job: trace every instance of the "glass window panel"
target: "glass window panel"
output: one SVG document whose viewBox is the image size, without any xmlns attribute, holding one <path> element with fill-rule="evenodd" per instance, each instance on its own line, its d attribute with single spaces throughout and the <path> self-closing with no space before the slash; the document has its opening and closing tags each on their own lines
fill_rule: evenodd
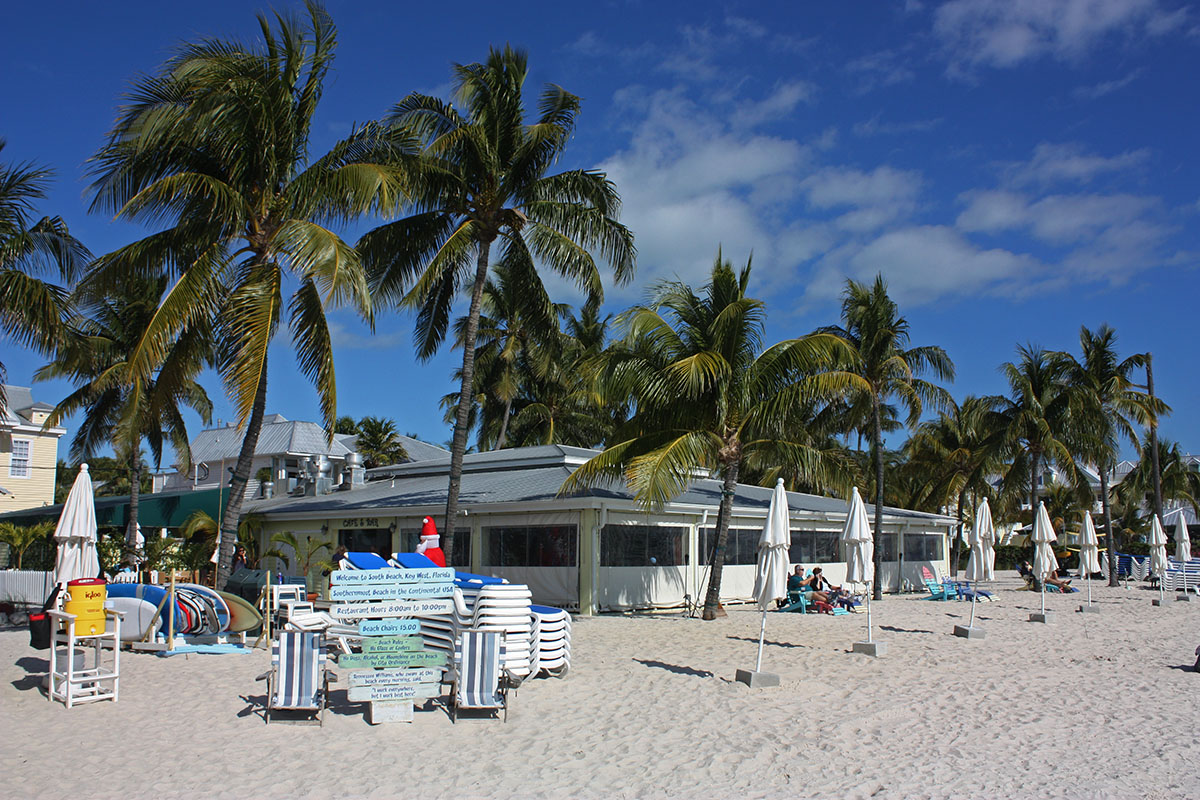
<svg viewBox="0 0 1200 800">
<path fill-rule="evenodd" d="M 610 524 L 603 528 L 601 536 L 601 566 L 679 566 L 684 564 L 684 542 L 687 529 L 683 527 L 621 524 Z"/>
<path fill-rule="evenodd" d="M 391 556 L 391 533 L 389 528 L 357 528 L 351 529 L 343 528 L 338 531 L 338 545 L 345 547 L 348 552 L 369 552 L 374 553 L 386 559 Z"/>
<path fill-rule="evenodd" d="M 11 452 L 9 473 L 10 477 L 19 478 L 29 478 L 31 474 L 31 441 L 26 439 L 15 439 L 11 439 Z"/>
<path fill-rule="evenodd" d="M 731 527 L 728 532 L 725 557 L 723 563 L 727 565 L 736 565 L 755 564 L 756 560 L 757 543 L 761 535 L 761 530 Z M 706 566 L 710 563 L 715 537 L 715 527 L 701 528 L 701 564 Z"/>
<path fill-rule="evenodd" d="M 897 534 L 891 533 L 884 533 L 882 537 L 876 536 L 876 538 L 881 550 L 881 557 L 882 561 L 897 561 Z"/>
<path fill-rule="evenodd" d="M 486 566 L 533 566 L 572 567 L 578 564 L 578 538 L 576 526 L 572 525 L 552 526 L 493 527 L 484 529 L 485 543 L 484 554 Z"/>
<path fill-rule="evenodd" d="M 685 562 L 684 551 L 687 529 L 679 526 L 653 526 L 648 533 L 649 539 L 649 545 L 648 549 L 652 565 L 661 567 L 672 566 L 683 566 Z"/>
</svg>

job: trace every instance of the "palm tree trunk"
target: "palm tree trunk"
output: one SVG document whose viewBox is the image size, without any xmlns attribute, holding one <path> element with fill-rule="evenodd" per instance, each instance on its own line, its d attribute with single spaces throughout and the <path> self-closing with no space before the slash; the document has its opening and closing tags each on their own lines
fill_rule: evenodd
<svg viewBox="0 0 1200 800">
<path fill-rule="evenodd" d="M 496 443 L 493 449 L 498 450 L 503 449 L 506 443 L 506 437 L 512 403 L 511 399 L 506 399 L 505 401 L 503 417 L 501 422 L 501 426 Z"/>
<path fill-rule="evenodd" d="M 875 601 L 882 600 L 882 586 L 881 577 L 883 536 L 882 532 L 884 495 L 884 466 L 882 450 L 882 432 L 878 397 L 875 396 L 872 410 L 872 441 L 875 452 L 876 492 L 874 514 L 874 574 L 872 596 Z M 899 538 L 896 545 L 899 546 Z"/>
<path fill-rule="evenodd" d="M 706 593 L 702 615 L 702 619 L 711 620 L 716 619 L 719 602 L 723 568 L 733 501 L 740 468 L 740 460 L 726 466 L 722 490 L 722 496 L 716 524 L 716 543 L 711 557 L 709 582 Z"/>
<path fill-rule="evenodd" d="M 957 510 L 956 514 L 957 518 L 956 536 L 950 547 L 950 574 L 952 579 L 956 578 L 959 558 L 959 542 L 961 542 L 964 523 L 963 516 L 963 509 L 966 491 L 965 487 L 958 495 L 957 502 Z"/>
<path fill-rule="evenodd" d="M 1099 470 L 1101 493 L 1102 511 L 1104 518 L 1106 541 L 1106 550 L 1110 567 L 1109 572 L 1109 587 L 1119 587 L 1116 565 L 1116 546 L 1113 535 L 1109 498 L 1107 467 L 1102 466 Z"/>
<path fill-rule="evenodd" d="M 1162 499 L 1160 458 L 1157 435 L 1157 415 L 1152 413 L 1150 424 L 1150 441 L 1154 494 L 1154 512 L 1162 521 Z M 1146 371 L 1147 385 L 1147 391 L 1152 404 L 1155 399 L 1152 364 L 1152 355 L 1147 353 Z"/>
<path fill-rule="evenodd" d="M 477 268 L 466 325 L 463 336 L 463 361 L 461 373 L 461 385 L 451 452 L 451 458 L 444 527 L 441 534 L 441 545 L 449 566 L 453 565 L 455 526 L 463 463 L 468 433 L 468 423 L 472 399 L 474 360 L 483 289 L 486 281 L 489 266 L 490 242 L 481 240 L 477 260 Z"/>
<path fill-rule="evenodd" d="M 1035 523 L 1038 503 L 1038 482 L 1040 466 L 1040 452 L 1036 450 L 1031 450 L 1031 488 L 1030 495 L 1031 525 Z"/>
<path fill-rule="evenodd" d="M 254 455 L 264 416 L 267 387 L 267 370 L 266 355 L 264 354 L 261 374 L 250 416 L 230 485 L 229 496 L 221 521 L 220 546 L 216 573 L 218 589 L 224 587 L 231 573 L 232 559 L 237 543 L 237 530 L 244 494 L 251 472 Z M 225 481 L 222 473 L 218 478 L 218 486 Z"/>
<path fill-rule="evenodd" d="M 127 548 L 132 549 L 137 545 L 136 539 L 139 517 L 140 483 L 140 467 L 139 448 L 135 442 L 130 460 L 130 490 L 129 513 L 127 524 L 125 541 Z"/>
</svg>

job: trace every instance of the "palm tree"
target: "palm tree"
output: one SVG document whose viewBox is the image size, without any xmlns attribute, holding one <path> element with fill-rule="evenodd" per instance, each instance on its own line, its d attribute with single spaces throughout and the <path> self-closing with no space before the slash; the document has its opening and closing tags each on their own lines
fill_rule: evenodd
<svg viewBox="0 0 1200 800">
<path fill-rule="evenodd" d="M 1178 505 L 1189 504 L 1200 516 L 1200 473 L 1190 468 L 1178 443 L 1158 437 L 1159 462 L 1161 473 L 1161 491 L 1163 499 L 1172 501 Z M 1122 480 L 1117 486 L 1116 493 L 1121 504 L 1139 511 L 1143 508 L 1154 509 L 1153 460 L 1151 456 L 1151 437 L 1148 431 L 1141 441 L 1139 462 Z"/>
<path fill-rule="evenodd" d="M 1018 496 L 1027 488 L 1031 522 L 1038 503 L 1038 491 L 1042 472 L 1048 463 L 1056 465 L 1067 473 L 1072 483 L 1086 482 L 1075 463 L 1072 452 L 1068 446 L 1070 398 L 1065 381 L 1069 366 L 1063 354 L 1046 351 L 1036 345 L 1018 346 L 1018 362 L 1005 362 L 1000 368 L 1009 383 L 1011 396 L 1000 396 L 993 398 L 1001 415 L 1004 447 L 1012 460 L 1003 480 L 1002 493 Z"/>
<path fill-rule="evenodd" d="M 1136 446 L 1139 438 L 1133 425 L 1146 423 L 1169 411 L 1166 405 L 1137 389 L 1130 379 L 1130 371 L 1146 365 L 1146 356 L 1139 353 L 1120 361 L 1115 350 L 1116 332 L 1106 324 L 1095 331 L 1080 327 L 1082 363 L 1067 355 L 1067 380 L 1073 394 L 1074 406 L 1070 415 L 1077 444 L 1075 450 L 1095 465 L 1099 476 L 1103 518 L 1109 563 L 1116 564 L 1116 544 L 1113 536 L 1109 486 L 1109 474 L 1118 457 L 1118 440 L 1123 439 Z M 1110 587 L 1120 585 L 1114 569 L 1109 575 Z"/>
<path fill-rule="evenodd" d="M 337 418 L 334 428 L 334 433 L 342 435 L 353 435 L 358 433 L 358 429 L 357 424 L 352 416 L 344 415 Z"/>
<path fill-rule="evenodd" d="M 751 272 L 750 263 L 738 273 L 718 254 L 710 281 L 699 295 L 682 282 L 668 282 L 658 287 L 653 305 L 633 307 L 618 319 L 627 330 L 624 341 L 610 349 L 601 382 L 606 397 L 631 401 L 636 411 L 612 445 L 577 469 L 561 487 L 560 494 L 608 481 L 625 480 L 643 506 L 659 507 L 692 483 L 701 468 L 721 477 L 722 489 L 703 618 L 713 620 L 718 610 L 723 565 L 733 498 L 743 463 L 758 450 L 769 449 L 810 480 L 825 483 L 837 481 L 839 464 L 831 464 L 805 442 L 792 440 L 787 425 L 792 407 L 815 395 L 830 396 L 846 388 L 845 381 L 826 372 L 850 357 L 847 346 L 835 336 L 819 333 L 783 341 L 763 350 L 764 303 L 745 295 Z"/>
<path fill-rule="evenodd" d="M 186 540 L 203 542 L 208 549 L 206 558 L 211 558 L 213 545 L 217 537 L 218 523 L 205 510 L 197 509 L 186 518 L 180 528 L 180 535 Z M 264 519 L 259 513 L 248 513 L 240 518 L 237 533 L 236 546 L 242 546 L 246 549 L 248 567 L 255 568 L 259 560 L 259 540 L 264 524 Z"/>
<path fill-rule="evenodd" d="M 142 442 L 149 446 L 156 468 L 161 465 L 164 440 L 170 441 L 182 472 L 190 468 L 190 447 L 181 405 L 194 410 L 206 424 L 210 421 L 212 405 L 204 389 L 194 380 L 211 356 L 211 339 L 204 321 L 185 329 L 172 345 L 163 362 L 147 374 L 130 369 L 129 358 L 154 317 L 167 279 L 131 276 L 115 297 L 84 303 L 70 323 L 51 362 L 37 371 L 35 379 L 69 378 L 78 388 L 57 404 L 45 424 L 54 425 L 81 410 L 84 414 L 71 446 L 70 456 L 76 461 L 92 458 L 98 448 L 111 443 L 118 457 L 128 465 L 130 490 L 129 516 L 125 536 L 126 547 L 135 547 L 142 468 Z"/>
<path fill-rule="evenodd" d="M 926 476 L 924 487 L 937 506 L 948 505 L 952 499 L 955 503 L 957 524 L 954 548 L 961 537 L 968 493 L 986 497 L 992 491 L 987 478 L 999 470 L 1001 453 L 997 411 L 987 399 L 968 395 L 961 404 L 952 404 L 949 412 L 941 412 L 937 418 L 922 423 L 906 446 L 911 462 L 920 465 L 920 472 Z M 951 575 L 956 575 L 958 559 L 951 556 Z"/>
<path fill-rule="evenodd" d="M 72 236 L 60 217 L 44 217 L 33 223 L 35 202 L 45 198 L 52 170 L 26 164 L 10 165 L 0 163 L 0 333 L 25 346 L 33 347 L 44 353 L 52 352 L 69 302 L 66 288 L 38 279 L 37 275 L 53 270 L 65 284 L 74 281 L 91 257 L 86 248 Z M 0 407 L 6 403 L 3 386 L 7 382 L 4 364 L 0 361 Z M 0 138 L 0 153 L 6 144 Z"/>
<path fill-rule="evenodd" d="M 337 42 L 332 18 L 317 4 L 309 1 L 304 23 L 285 15 L 259 16 L 263 44 L 253 46 L 213 39 L 185 45 L 155 75 L 138 79 L 105 144 L 93 159 L 93 208 L 110 210 L 122 219 L 168 224 L 166 228 L 101 258 L 89 279 L 91 291 L 102 293 L 133 275 L 169 275 L 173 282 L 139 345 L 130 353 L 130 370 L 145 374 L 162 359 L 178 332 L 199 319 L 214 319 L 220 342 L 219 370 L 245 432 L 222 522 L 219 581 L 226 579 L 239 515 L 266 402 L 269 343 L 286 317 L 300 369 L 318 390 L 325 429 L 332 434 L 336 417 L 336 382 L 326 306 L 349 303 L 369 320 L 372 306 L 366 276 L 355 250 L 326 225 L 351 220 L 366 212 L 395 205 L 403 146 L 393 133 L 373 124 L 358 129 L 321 157 L 309 161 L 310 130 Z"/>
<path fill-rule="evenodd" d="M 547 86 L 539 101 L 540 112 L 534 124 L 526 124 L 522 90 L 527 73 L 527 54 L 509 47 L 491 50 L 486 63 L 454 66 L 455 98 L 465 113 L 440 99 L 413 93 L 396 105 L 389 119 L 393 128 L 424 143 L 421 159 L 410 171 L 411 215 L 373 230 L 360 240 L 360 247 L 372 271 L 375 297 L 382 302 L 417 309 L 417 356 L 430 359 L 446 336 L 455 299 L 464 291 L 470 294 L 451 455 L 442 549 L 452 554 L 462 469 L 474 394 L 474 358 L 483 291 L 491 264 L 493 244 L 500 248 L 499 263 L 509 271 L 510 279 L 532 295 L 542 292 L 537 263 L 567 278 L 597 297 L 602 295 L 601 277 L 591 252 L 596 251 L 613 266 L 616 281 L 625 282 L 633 277 L 635 253 L 631 232 L 617 221 L 620 199 L 614 186 L 597 170 L 574 170 L 548 175 L 570 139 L 581 101 L 558 86 Z"/>
<path fill-rule="evenodd" d="M 476 333 L 474 387 L 479 407 L 478 450 L 498 450 L 506 446 L 514 402 L 526 387 L 530 377 L 545 376 L 555 361 L 559 342 L 555 308 L 542 286 L 523 286 L 511 276 L 507 267 L 499 266 L 485 283 Z M 456 347 L 465 348 L 465 334 L 470 322 L 469 317 L 461 317 L 455 322 Z M 452 422 L 457 414 L 457 394 L 448 396 L 447 421 Z"/>
<path fill-rule="evenodd" d="M 391 419 L 366 416 L 358 421 L 357 450 L 363 455 L 364 466 L 368 468 L 399 463 L 409 460 L 408 454 L 398 436 L 395 422 Z"/>
<path fill-rule="evenodd" d="M 23 556 L 28 549 L 37 542 L 46 540 L 55 531 L 55 523 L 49 521 L 26 526 L 19 526 L 10 522 L 0 522 L 0 541 L 7 545 L 16 556 L 16 569 L 22 569 Z"/>
<path fill-rule="evenodd" d="M 288 531 L 274 533 L 270 538 L 270 542 L 277 545 L 282 545 L 284 549 L 273 547 L 263 554 L 264 558 L 273 557 L 283 562 L 287 570 L 297 569 L 300 575 L 304 576 L 307 582 L 308 574 L 316 562 L 321 551 L 332 548 L 332 543 L 325 541 L 316 540 L 311 537 L 306 538 L 302 545 L 293 532 Z"/>
<path fill-rule="evenodd" d="M 899 315 L 897 305 L 889 298 L 883 275 L 877 275 L 871 287 L 848 279 L 842 305 L 842 326 L 830 326 L 820 330 L 840 337 L 855 353 L 855 366 L 846 372 L 851 388 L 848 392 L 848 404 L 852 409 L 866 403 L 870 410 L 870 439 L 875 469 L 874 534 L 875 540 L 873 598 L 882 599 L 881 573 L 882 553 L 881 536 L 884 501 L 883 409 L 888 399 L 894 397 L 908 412 L 907 423 L 910 427 L 918 421 L 927 402 L 937 409 L 949 405 L 951 396 L 943 389 L 916 376 L 930 369 L 939 380 L 951 380 L 954 376 L 954 365 L 941 347 L 927 346 L 908 348 L 909 328 L 907 320 Z"/>
</svg>

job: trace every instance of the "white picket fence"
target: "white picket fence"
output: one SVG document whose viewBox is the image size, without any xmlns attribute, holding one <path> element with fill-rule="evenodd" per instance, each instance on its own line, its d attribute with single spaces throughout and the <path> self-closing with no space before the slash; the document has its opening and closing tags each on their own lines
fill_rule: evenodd
<svg viewBox="0 0 1200 800">
<path fill-rule="evenodd" d="M 17 570 L 0 570 L 0 601 L 41 606 L 53 588 L 53 573 L 49 571 Z"/>
</svg>

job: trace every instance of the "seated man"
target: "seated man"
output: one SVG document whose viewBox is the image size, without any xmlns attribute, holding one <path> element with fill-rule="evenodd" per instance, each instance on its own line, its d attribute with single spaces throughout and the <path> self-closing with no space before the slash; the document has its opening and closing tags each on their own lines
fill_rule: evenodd
<svg viewBox="0 0 1200 800">
<path fill-rule="evenodd" d="M 800 565 L 796 565 L 793 573 L 788 576 L 787 583 L 787 588 L 789 593 L 800 590 L 805 579 L 804 572 L 804 568 Z"/>
</svg>

